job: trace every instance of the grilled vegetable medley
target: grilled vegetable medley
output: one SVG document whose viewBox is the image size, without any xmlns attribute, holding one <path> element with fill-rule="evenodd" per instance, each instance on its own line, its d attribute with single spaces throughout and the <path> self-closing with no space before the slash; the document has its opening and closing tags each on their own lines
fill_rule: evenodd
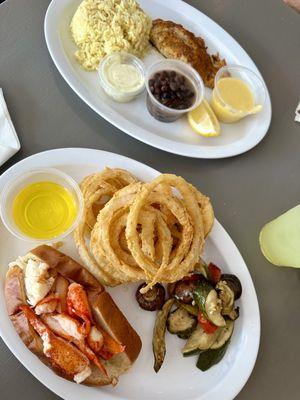
<svg viewBox="0 0 300 400">
<path fill-rule="evenodd" d="M 181 350 L 184 357 L 198 355 L 196 366 L 204 372 L 222 360 L 230 342 L 234 328 L 234 321 L 239 317 L 239 307 L 235 307 L 235 301 L 241 297 L 242 289 L 240 281 L 234 274 L 223 274 L 219 267 L 211 263 L 207 265 L 203 262 L 200 268 L 195 272 L 175 283 L 169 284 L 168 291 L 169 298 L 157 315 L 153 337 L 153 349 L 155 361 L 155 369 L 157 373 L 163 362 L 166 349 L 165 335 L 166 329 L 171 333 L 187 341 Z"/>
</svg>

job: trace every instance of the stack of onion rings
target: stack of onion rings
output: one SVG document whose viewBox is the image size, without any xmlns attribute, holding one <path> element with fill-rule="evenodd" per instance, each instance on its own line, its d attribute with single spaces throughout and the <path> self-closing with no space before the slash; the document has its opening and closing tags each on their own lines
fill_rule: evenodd
<svg viewBox="0 0 300 400">
<path fill-rule="evenodd" d="M 112 169 L 106 168 L 103 172 L 91 175 L 85 178 L 81 185 L 85 203 L 84 217 L 74 232 L 74 239 L 80 255 L 87 268 L 94 275 L 105 285 L 112 286 L 128 282 L 145 281 L 149 284 L 142 291 L 146 291 L 158 282 L 165 283 L 171 283 L 177 281 L 194 270 L 202 252 L 206 237 L 212 228 L 214 220 L 213 209 L 209 199 L 181 177 L 170 174 L 162 174 L 149 183 L 138 182 L 136 178 L 127 171 L 119 169 Z"/>
</svg>

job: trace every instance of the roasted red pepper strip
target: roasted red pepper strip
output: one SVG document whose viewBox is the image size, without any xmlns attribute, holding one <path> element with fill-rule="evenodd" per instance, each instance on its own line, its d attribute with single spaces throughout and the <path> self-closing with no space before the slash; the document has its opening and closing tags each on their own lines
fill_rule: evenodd
<svg viewBox="0 0 300 400">
<path fill-rule="evenodd" d="M 208 266 L 209 278 L 211 282 L 215 284 L 219 282 L 221 278 L 222 272 L 220 268 L 214 264 L 212 263 L 211 262 Z"/>
<path fill-rule="evenodd" d="M 201 311 L 199 311 L 198 316 L 198 321 L 201 326 L 205 332 L 206 333 L 211 334 L 215 332 L 218 328 L 218 327 L 211 323 L 204 315 Z"/>
</svg>

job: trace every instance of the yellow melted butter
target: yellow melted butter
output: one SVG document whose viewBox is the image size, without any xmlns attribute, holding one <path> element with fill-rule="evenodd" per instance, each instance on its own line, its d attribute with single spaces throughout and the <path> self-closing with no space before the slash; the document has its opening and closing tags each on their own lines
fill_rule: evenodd
<svg viewBox="0 0 300 400">
<path fill-rule="evenodd" d="M 43 181 L 30 184 L 21 190 L 14 199 L 13 206 L 13 217 L 18 228 L 27 236 L 38 239 L 50 239 L 58 236 L 63 233 L 71 226 L 75 219 L 77 214 L 77 206 L 74 198 L 70 192 L 62 186 L 53 182 L 47 181 Z"/>
</svg>

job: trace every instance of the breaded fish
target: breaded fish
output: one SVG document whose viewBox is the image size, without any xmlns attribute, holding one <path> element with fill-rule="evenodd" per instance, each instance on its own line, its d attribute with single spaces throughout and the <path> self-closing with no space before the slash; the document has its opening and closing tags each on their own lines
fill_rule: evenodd
<svg viewBox="0 0 300 400">
<path fill-rule="evenodd" d="M 193 33 L 187 30 L 183 26 L 170 21 L 166 21 L 159 19 L 154 20 L 150 34 L 150 41 L 157 49 L 161 54 L 168 58 L 180 60 L 189 64 L 200 74 L 206 86 L 213 88 L 215 75 L 222 66 L 226 65 L 226 61 L 221 59 L 218 54 L 212 55 L 208 54 L 204 40 L 200 37 L 196 37 Z"/>
</svg>

